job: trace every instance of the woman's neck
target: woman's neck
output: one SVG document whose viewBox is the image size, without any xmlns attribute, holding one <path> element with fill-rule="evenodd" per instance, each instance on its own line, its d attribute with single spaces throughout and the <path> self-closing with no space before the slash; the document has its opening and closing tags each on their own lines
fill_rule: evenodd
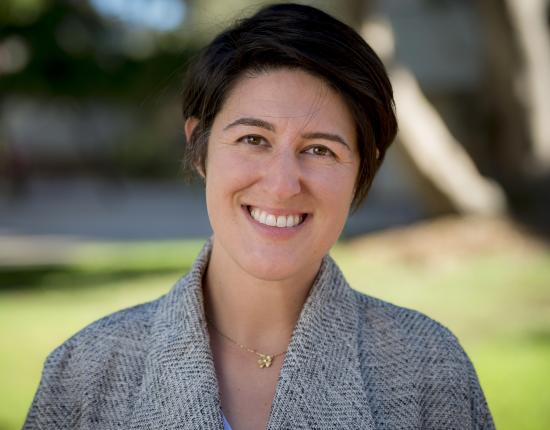
<svg viewBox="0 0 550 430">
<path fill-rule="evenodd" d="M 214 243 L 209 264 L 204 277 L 203 286 L 205 301 L 205 311 L 208 319 L 219 331 L 247 347 L 261 351 L 274 352 L 285 349 L 291 337 L 292 333 L 319 267 L 313 268 L 306 273 L 302 273 L 282 280 L 270 281 L 255 278 L 238 266 L 222 248 Z"/>
</svg>

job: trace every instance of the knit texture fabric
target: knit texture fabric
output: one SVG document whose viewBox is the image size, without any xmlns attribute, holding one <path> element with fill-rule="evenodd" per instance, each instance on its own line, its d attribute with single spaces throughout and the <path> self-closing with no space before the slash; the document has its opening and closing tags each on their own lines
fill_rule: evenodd
<svg viewBox="0 0 550 430">
<path fill-rule="evenodd" d="M 267 429 L 427 429 L 493 429 L 494 425 L 472 364 L 454 336 L 444 327 L 418 312 L 402 308 L 362 294 L 351 289 L 333 260 L 326 255 L 300 314 L 281 369 Z M 148 429 L 224 429 L 217 381 L 203 306 L 202 277 L 212 248 L 209 240 L 188 274 L 180 279 L 169 293 L 154 301 L 117 312 L 93 323 L 72 337 L 51 353 L 45 363 L 42 378 L 23 429 Z"/>
</svg>

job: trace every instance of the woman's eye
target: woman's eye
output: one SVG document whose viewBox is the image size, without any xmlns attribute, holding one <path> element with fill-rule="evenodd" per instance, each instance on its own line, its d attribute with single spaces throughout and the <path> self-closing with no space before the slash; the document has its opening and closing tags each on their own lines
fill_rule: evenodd
<svg viewBox="0 0 550 430">
<path fill-rule="evenodd" d="M 334 157 L 336 155 L 330 149 L 324 146 L 314 146 L 306 150 L 306 153 L 309 153 L 316 156 L 326 157 L 327 156 L 332 157 L 330 156 Z"/>
<path fill-rule="evenodd" d="M 247 135 L 242 137 L 237 141 L 246 143 L 251 145 L 256 146 L 260 145 L 264 139 L 260 136 L 254 135 Z"/>
</svg>

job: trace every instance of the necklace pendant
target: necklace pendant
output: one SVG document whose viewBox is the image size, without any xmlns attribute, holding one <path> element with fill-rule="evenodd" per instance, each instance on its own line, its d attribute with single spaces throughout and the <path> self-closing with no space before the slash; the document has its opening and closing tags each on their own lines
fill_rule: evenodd
<svg viewBox="0 0 550 430">
<path fill-rule="evenodd" d="M 260 368 L 268 368 L 271 366 L 272 362 L 272 356 L 268 355 L 261 354 L 260 357 L 261 358 L 257 361 Z"/>
</svg>

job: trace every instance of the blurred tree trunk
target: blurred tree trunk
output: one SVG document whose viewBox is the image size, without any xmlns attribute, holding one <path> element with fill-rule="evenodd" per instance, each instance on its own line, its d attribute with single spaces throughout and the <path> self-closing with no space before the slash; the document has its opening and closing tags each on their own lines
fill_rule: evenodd
<svg viewBox="0 0 550 430">
<path fill-rule="evenodd" d="M 541 171 L 547 173 L 550 169 L 550 30 L 549 21 L 550 13 L 548 0 L 515 1 L 506 0 L 513 27 L 524 56 L 523 76 L 526 95 L 525 107 L 528 114 L 529 133 L 531 142 L 531 153 L 532 157 L 530 164 L 540 173 Z"/>
<path fill-rule="evenodd" d="M 487 0 L 478 3 L 484 20 L 487 34 L 488 82 L 493 138 L 496 145 L 494 153 L 499 157 L 500 171 L 505 173 L 501 180 L 514 188 L 521 188 L 521 183 L 542 175 L 550 173 L 550 39 L 548 21 L 548 0 L 517 1 L 513 0 Z"/>
<path fill-rule="evenodd" d="M 414 75 L 407 69 L 396 63 L 394 55 L 395 50 L 393 29 L 390 22 L 383 17 L 372 14 L 375 10 L 373 0 L 355 0 L 366 4 L 361 31 L 363 35 L 385 62 L 392 79 L 400 129 L 394 150 L 423 198 L 425 207 L 433 214 L 452 212 L 487 215 L 501 213 L 507 207 L 504 193 L 497 184 L 481 175 L 473 161 L 462 146 L 452 134 L 442 118 L 423 93 Z"/>
<path fill-rule="evenodd" d="M 412 173 L 423 197 L 425 205 L 434 214 L 443 213 L 451 211 L 466 214 L 493 215 L 502 212 L 505 208 L 505 196 L 498 185 L 480 174 L 475 164 L 461 144 L 451 133 L 441 116 L 425 96 L 413 74 L 406 69 L 394 67 L 391 74 L 395 94 L 400 130 L 398 135 L 397 148 L 402 160 L 409 164 L 407 171 Z"/>
</svg>

